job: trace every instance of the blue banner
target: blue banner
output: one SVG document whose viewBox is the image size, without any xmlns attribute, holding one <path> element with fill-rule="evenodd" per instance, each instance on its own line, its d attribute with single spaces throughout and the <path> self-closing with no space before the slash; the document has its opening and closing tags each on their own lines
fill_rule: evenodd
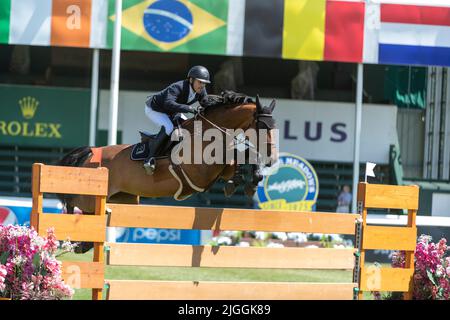
<svg viewBox="0 0 450 320">
<path fill-rule="evenodd" d="M 140 243 L 170 244 L 182 244 L 199 245 L 201 241 L 200 236 L 200 230 L 188 230 L 166 229 L 140 228 L 116 228 L 116 236 L 117 242 Z"/>
<path fill-rule="evenodd" d="M 7 225 L 11 224 L 15 225 L 28 226 L 30 225 L 31 207 L 17 206 L 0 206 L 0 225 Z M 45 213 L 61 213 L 61 209 L 56 208 L 52 207 L 44 207 L 43 209 Z"/>
</svg>

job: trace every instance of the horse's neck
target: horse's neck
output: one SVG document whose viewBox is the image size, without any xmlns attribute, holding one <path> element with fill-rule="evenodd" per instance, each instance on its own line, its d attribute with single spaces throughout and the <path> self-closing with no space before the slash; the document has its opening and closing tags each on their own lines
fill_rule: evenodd
<svg viewBox="0 0 450 320">
<path fill-rule="evenodd" d="M 202 119 L 201 117 L 197 118 L 202 122 L 202 129 L 211 128 L 215 125 L 221 128 L 232 129 L 244 129 L 248 128 L 251 124 L 253 120 L 254 108 L 250 105 L 240 105 L 232 107 L 228 106 L 223 106 L 213 109 L 206 113 L 205 118 L 208 120 Z M 193 118 L 189 120 L 182 126 L 186 128 L 190 131 L 193 130 L 193 123 Z"/>
</svg>

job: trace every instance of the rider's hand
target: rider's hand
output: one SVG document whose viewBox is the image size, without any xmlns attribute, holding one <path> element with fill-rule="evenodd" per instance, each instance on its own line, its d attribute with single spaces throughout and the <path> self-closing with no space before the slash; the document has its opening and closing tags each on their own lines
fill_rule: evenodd
<svg viewBox="0 0 450 320">
<path fill-rule="evenodd" d="M 195 114 L 196 113 L 196 109 L 192 106 L 190 105 L 186 105 L 186 110 L 183 112 Z"/>
<path fill-rule="evenodd" d="M 199 113 L 203 113 L 205 109 L 204 107 L 200 106 L 198 106 L 196 110 L 198 114 Z"/>
</svg>

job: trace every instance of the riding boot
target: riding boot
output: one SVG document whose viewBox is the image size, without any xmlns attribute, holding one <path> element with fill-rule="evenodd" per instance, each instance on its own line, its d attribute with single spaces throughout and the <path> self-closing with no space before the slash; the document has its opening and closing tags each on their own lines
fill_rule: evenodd
<svg viewBox="0 0 450 320">
<path fill-rule="evenodd" d="M 147 174 L 151 176 L 154 172 L 156 167 L 156 161 L 155 157 L 157 157 L 158 156 L 161 149 L 162 148 L 169 137 L 166 133 L 164 127 L 162 127 L 155 139 L 149 146 L 149 154 L 147 158 L 145 159 L 144 164 L 144 170 L 145 168 Z"/>
</svg>

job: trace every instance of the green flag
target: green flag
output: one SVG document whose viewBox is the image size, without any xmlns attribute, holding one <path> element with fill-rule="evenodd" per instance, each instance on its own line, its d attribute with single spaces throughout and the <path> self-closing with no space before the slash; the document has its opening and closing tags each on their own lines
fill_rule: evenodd
<svg viewBox="0 0 450 320">
<path fill-rule="evenodd" d="M 202 53 L 209 54 L 226 54 L 227 23 L 228 9 L 228 0 L 148 0 L 124 0 L 122 14 L 122 50 L 139 50 L 169 52 Z M 115 16 L 114 0 L 109 5 L 108 26 L 108 47 L 112 47 Z"/>
<path fill-rule="evenodd" d="M 9 41 L 10 19 L 11 4 L 10 0 L 2 0 L 4 1 L 0 1 L 0 43 L 6 43 L 6 45 Z"/>
</svg>

